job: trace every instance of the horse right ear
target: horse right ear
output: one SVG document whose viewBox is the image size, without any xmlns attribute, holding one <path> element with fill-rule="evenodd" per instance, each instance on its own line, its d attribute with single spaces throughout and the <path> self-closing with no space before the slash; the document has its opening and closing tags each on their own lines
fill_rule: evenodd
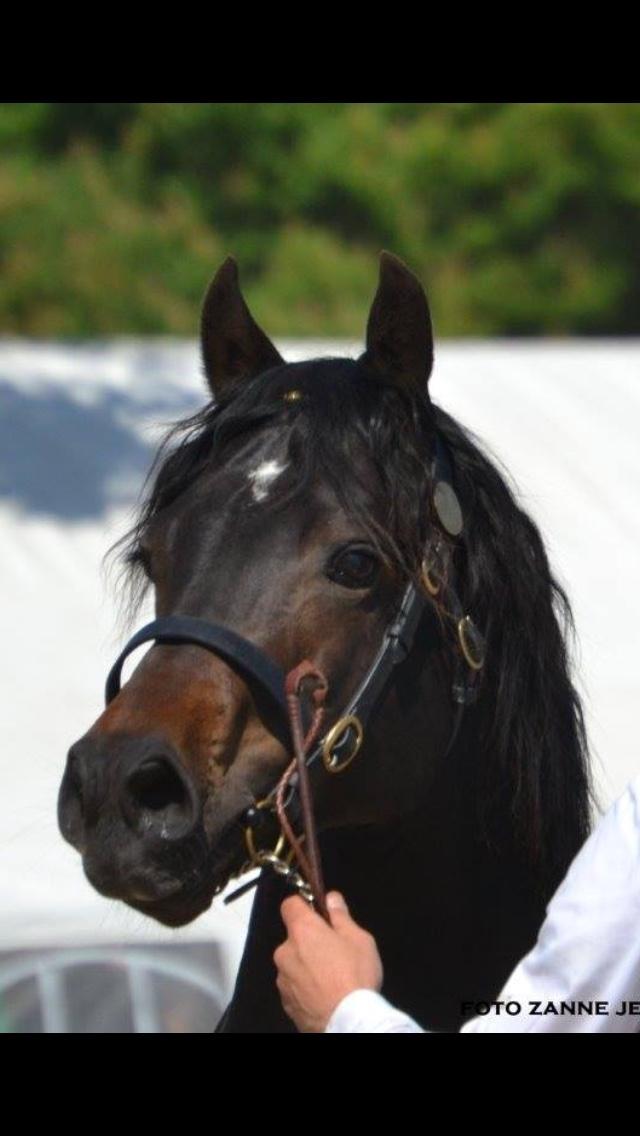
<svg viewBox="0 0 640 1136">
<path fill-rule="evenodd" d="M 237 262 L 229 256 L 219 269 L 207 289 L 201 315 L 201 347 L 206 376 L 214 398 L 219 399 L 239 383 L 284 362 L 276 348 L 254 320 L 244 300 L 239 286 Z"/>
<path fill-rule="evenodd" d="M 430 313 L 425 293 L 420 282 L 401 260 L 388 252 L 382 252 L 380 258 L 380 274 L 378 287 L 370 312 L 367 328 L 366 351 L 360 360 L 374 370 L 393 380 L 400 385 L 426 391 L 433 363 L 433 339 Z"/>
</svg>

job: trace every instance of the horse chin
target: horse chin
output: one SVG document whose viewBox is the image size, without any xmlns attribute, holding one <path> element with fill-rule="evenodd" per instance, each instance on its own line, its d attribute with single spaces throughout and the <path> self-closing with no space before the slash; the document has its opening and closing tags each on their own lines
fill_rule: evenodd
<svg viewBox="0 0 640 1136">
<path fill-rule="evenodd" d="M 124 901 L 131 907 L 144 915 L 154 919 L 164 925 L 175 928 L 191 923 L 209 908 L 214 898 L 228 883 L 232 869 L 237 862 L 237 853 L 235 849 L 220 858 L 213 869 L 209 861 L 203 869 L 202 880 L 199 884 L 173 889 L 169 894 L 153 896 L 144 899 L 140 896 L 123 896 Z"/>
<path fill-rule="evenodd" d="M 120 901 L 142 914 L 170 927 L 179 927 L 191 922 L 210 906 L 215 888 L 211 880 L 207 862 L 191 863 L 189 873 L 182 879 L 177 866 L 142 858 L 118 862 L 115 857 L 109 858 L 101 851 L 85 850 L 83 866 L 86 877 L 96 891 L 107 898 Z"/>
<path fill-rule="evenodd" d="M 213 898 L 210 889 L 198 894 L 177 894 L 166 898 L 149 901 L 136 901 L 128 900 L 128 905 L 144 915 L 154 919 L 163 925 L 173 928 L 184 926 L 192 922 L 208 909 Z"/>
</svg>

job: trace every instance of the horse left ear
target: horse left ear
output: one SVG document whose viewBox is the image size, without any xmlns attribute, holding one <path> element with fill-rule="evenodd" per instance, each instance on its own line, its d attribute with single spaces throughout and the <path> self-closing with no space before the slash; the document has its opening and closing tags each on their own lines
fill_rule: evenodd
<svg viewBox="0 0 640 1136">
<path fill-rule="evenodd" d="M 201 317 L 201 346 L 206 375 L 214 398 L 218 398 L 238 383 L 284 362 L 278 351 L 252 317 L 240 290 L 237 264 L 234 258 L 228 257 L 219 269 L 209 286 L 204 300 Z"/>
<path fill-rule="evenodd" d="M 370 311 L 367 328 L 366 351 L 360 360 L 366 365 L 403 385 L 411 385 L 426 389 L 433 364 L 433 338 L 429 306 L 421 283 L 399 258 L 388 252 L 382 252 L 380 258 L 380 272 L 378 288 Z"/>
</svg>

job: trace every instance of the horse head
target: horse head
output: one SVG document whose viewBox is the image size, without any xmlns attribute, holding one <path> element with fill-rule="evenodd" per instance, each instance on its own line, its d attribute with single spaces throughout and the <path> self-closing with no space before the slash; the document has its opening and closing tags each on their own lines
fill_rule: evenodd
<svg viewBox="0 0 640 1136">
<path fill-rule="evenodd" d="M 433 469 L 437 430 L 427 387 L 434 357 L 429 309 L 421 284 L 397 258 L 382 253 L 379 284 L 369 316 L 365 352 L 359 359 L 321 359 L 288 365 L 252 317 L 241 294 L 235 262 L 227 259 L 209 286 L 201 315 L 202 356 L 212 402 L 186 424 L 180 443 L 161 459 L 148 501 L 126 547 L 129 566 L 154 587 L 157 618 L 185 617 L 229 630 L 286 673 L 307 658 L 327 676 L 326 731 L 335 724 L 369 670 L 411 580 L 419 582 L 428 549 L 434 553 L 430 579 L 446 574 L 455 543 L 433 501 Z M 289 760 L 286 735 L 237 661 L 189 641 L 153 645 L 92 727 L 70 750 L 60 793 L 59 818 L 62 833 L 81 853 L 88 878 L 98 890 L 172 926 L 186 923 L 202 912 L 246 856 L 241 819 L 272 791 Z M 314 769 L 313 794 L 319 830 L 395 821 L 423 798 L 449 738 L 453 719 L 451 649 L 433 650 L 433 634 L 401 665 L 402 681 L 385 684 L 359 756 L 339 778 Z M 399 770 L 399 749 L 410 749 L 416 733 L 422 738 L 419 757 L 405 754 Z M 426 681 L 429 698 L 416 697 Z"/>
</svg>

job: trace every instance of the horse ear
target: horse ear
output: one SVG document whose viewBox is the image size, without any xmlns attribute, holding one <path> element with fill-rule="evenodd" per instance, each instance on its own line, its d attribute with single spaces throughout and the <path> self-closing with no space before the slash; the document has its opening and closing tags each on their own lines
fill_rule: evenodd
<svg viewBox="0 0 640 1136">
<path fill-rule="evenodd" d="M 284 362 L 276 348 L 254 320 L 240 291 L 237 264 L 234 258 L 228 256 L 209 285 L 204 300 L 201 317 L 201 345 L 205 370 L 210 388 L 215 398 L 227 393 L 231 387 L 268 369 Z"/>
<path fill-rule="evenodd" d="M 380 272 L 378 288 L 370 311 L 367 328 L 366 351 L 361 359 L 366 365 L 404 385 L 416 385 L 425 389 L 433 366 L 433 339 L 429 306 L 421 283 L 403 262 L 389 252 L 382 252 L 380 258 Z"/>
</svg>

